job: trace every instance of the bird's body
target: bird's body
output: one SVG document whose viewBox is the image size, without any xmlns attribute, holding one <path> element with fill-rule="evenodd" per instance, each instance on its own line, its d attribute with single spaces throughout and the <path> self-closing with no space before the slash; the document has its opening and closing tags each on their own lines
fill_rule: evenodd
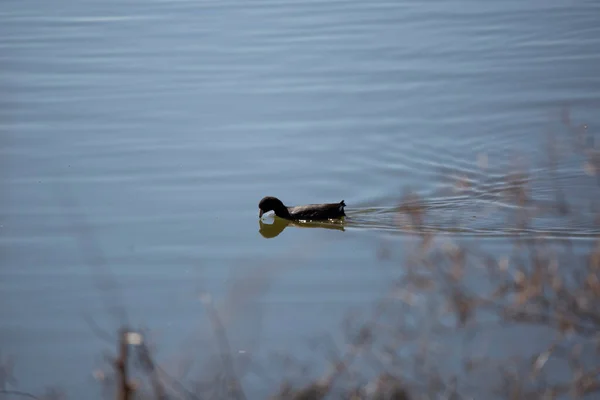
<svg viewBox="0 0 600 400">
<path fill-rule="evenodd" d="M 267 196 L 260 201 L 259 206 L 259 218 L 262 217 L 263 213 L 273 210 L 278 217 L 291 220 L 322 220 L 338 218 L 345 216 L 344 210 L 345 204 L 343 200 L 338 203 L 314 204 L 299 206 L 286 207 L 279 199 L 271 196 Z"/>
</svg>

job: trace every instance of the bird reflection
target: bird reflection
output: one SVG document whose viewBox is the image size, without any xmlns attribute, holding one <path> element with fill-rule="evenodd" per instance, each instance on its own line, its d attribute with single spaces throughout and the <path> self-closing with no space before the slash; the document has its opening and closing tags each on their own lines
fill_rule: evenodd
<svg viewBox="0 0 600 400">
<path fill-rule="evenodd" d="M 273 217 L 273 224 L 265 224 L 262 219 L 259 219 L 259 232 L 265 239 L 273 238 L 279 235 L 286 227 L 291 226 L 301 228 L 317 228 L 330 229 L 342 231 L 345 231 L 343 221 L 339 220 L 334 222 L 327 221 L 321 222 L 308 222 L 292 221 L 277 217 Z"/>
</svg>

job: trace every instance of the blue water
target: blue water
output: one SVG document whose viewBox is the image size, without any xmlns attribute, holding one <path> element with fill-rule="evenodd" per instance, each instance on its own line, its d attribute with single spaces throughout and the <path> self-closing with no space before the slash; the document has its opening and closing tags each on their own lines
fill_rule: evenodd
<svg viewBox="0 0 600 400">
<path fill-rule="evenodd" d="M 545 160 L 547 134 L 553 131 L 565 146 L 568 130 L 561 117 L 567 109 L 573 125 L 587 124 L 589 132 L 598 131 L 600 98 L 600 5 L 594 1 L 506 1 L 493 3 L 472 1 L 131 1 L 4 1 L 0 6 L 0 352 L 15 355 L 19 387 L 38 394 L 47 385 L 64 385 L 72 398 L 84 398 L 95 384 L 91 375 L 108 344 L 97 338 L 83 317 L 93 317 L 108 331 L 118 326 L 106 310 L 105 298 L 125 307 L 132 323 L 148 326 L 156 335 L 164 359 L 190 353 L 178 343 L 215 343 L 198 294 L 209 291 L 229 329 L 234 350 L 261 352 L 294 346 L 313 333 L 337 328 L 348 308 L 369 306 L 381 293 L 393 272 L 378 266 L 377 250 L 382 237 L 399 243 L 396 254 L 401 261 L 404 229 L 391 217 L 404 188 L 410 187 L 427 199 L 430 229 L 445 235 L 479 235 L 494 251 L 503 252 L 504 218 L 511 205 L 493 191 L 506 185 L 502 173 L 525 158 L 535 198 L 550 202 L 556 195 Z M 268 241 L 259 232 L 257 201 L 272 194 L 291 205 L 345 200 L 353 221 L 345 230 L 289 228 Z M 558 179 L 566 193 L 574 195 L 577 212 L 566 224 L 540 214 L 530 233 L 559 233 L 580 238 L 598 237 L 588 204 L 599 195 L 595 178 L 584 174 L 585 155 L 568 153 L 558 161 Z M 454 182 L 464 178 L 477 183 L 467 192 L 456 192 Z M 101 291 L 97 286 L 108 275 L 122 288 Z"/>
</svg>

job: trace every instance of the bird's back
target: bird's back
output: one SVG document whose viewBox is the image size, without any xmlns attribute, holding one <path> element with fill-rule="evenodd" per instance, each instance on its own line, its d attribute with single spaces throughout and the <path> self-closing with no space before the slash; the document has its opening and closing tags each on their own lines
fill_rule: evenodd
<svg viewBox="0 0 600 400">
<path fill-rule="evenodd" d="M 302 205 L 304 206 L 287 207 L 292 218 L 297 219 L 315 220 L 322 219 L 337 218 L 345 216 L 344 209 L 345 203 L 343 200 L 339 203 L 317 204 Z"/>
</svg>

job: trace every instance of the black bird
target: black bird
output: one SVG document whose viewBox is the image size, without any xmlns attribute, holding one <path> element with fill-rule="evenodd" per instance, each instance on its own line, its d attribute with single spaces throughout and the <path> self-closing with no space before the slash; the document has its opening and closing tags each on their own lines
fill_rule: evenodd
<svg viewBox="0 0 600 400">
<path fill-rule="evenodd" d="M 271 196 L 266 196 L 259 202 L 259 219 L 265 213 L 273 210 L 278 217 L 290 220 L 322 220 L 338 218 L 345 216 L 344 209 L 346 205 L 343 199 L 340 203 L 317 204 L 312 204 L 301 206 L 288 207 L 283 204 L 281 200 Z"/>
</svg>

